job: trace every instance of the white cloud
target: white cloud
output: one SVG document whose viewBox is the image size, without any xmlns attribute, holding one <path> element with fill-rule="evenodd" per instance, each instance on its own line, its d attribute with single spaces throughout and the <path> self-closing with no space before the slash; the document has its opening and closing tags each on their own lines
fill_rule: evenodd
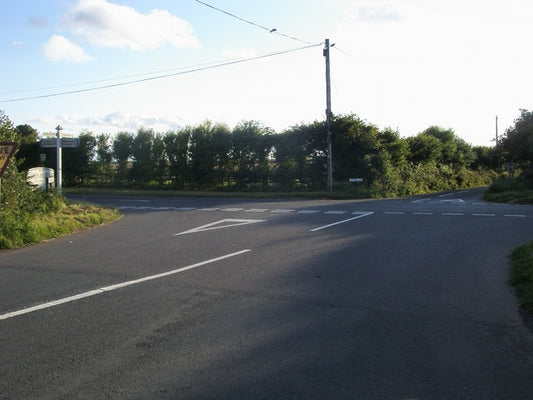
<svg viewBox="0 0 533 400">
<path fill-rule="evenodd" d="M 156 48 L 164 44 L 168 44 L 176 48 L 193 47 L 200 47 L 199 42 L 194 35 L 191 25 L 178 17 L 171 15 L 168 11 L 155 9 L 146 14 L 141 14 L 131 7 L 114 4 L 105 0 L 79 0 L 66 15 L 63 22 L 63 27 L 70 30 L 78 37 L 96 46 L 119 48 L 128 48 L 135 51 L 144 51 Z"/>
<path fill-rule="evenodd" d="M 61 61 L 63 60 L 75 62 L 83 62 L 90 61 L 92 58 L 79 46 L 73 43 L 63 36 L 57 35 L 53 35 L 44 46 L 43 52 L 46 58 L 52 61 Z"/>
<path fill-rule="evenodd" d="M 402 17 L 401 12 L 393 2 L 389 0 L 360 0 L 353 3 L 354 10 L 358 21 L 375 23 L 392 22 L 399 21 Z"/>
<path fill-rule="evenodd" d="M 83 131 L 87 131 L 92 132 L 96 135 L 103 133 L 107 133 L 114 134 L 122 131 L 131 132 L 136 132 L 141 127 L 152 129 L 156 132 L 165 132 L 171 130 L 176 130 L 184 125 L 183 121 L 177 116 L 166 114 L 144 114 L 132 112 L 118 111 L 114 111 L 109 113 L 101 114 L 84 115 L 78 114 L 64 114 L 52 116 L 43 116 L 30 119 L 29 123 L 37 129 L 41 133 L 53 131 L 53 127 L 60 123 L 64 129 L 63 133 L 76 136 Z"/>
</svg>

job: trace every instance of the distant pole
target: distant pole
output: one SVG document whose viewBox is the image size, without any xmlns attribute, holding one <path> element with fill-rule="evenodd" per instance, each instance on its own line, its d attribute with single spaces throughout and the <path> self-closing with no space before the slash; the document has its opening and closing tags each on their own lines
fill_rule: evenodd
<svg viewBox="0 0 533 400">
<path fill-rule="evenodd" d="M 495 119 L 495 123 L 496 135 L 495 137 L 496 141 L 496 145 L 498 145 L 498 116 L 496 116 Z"/>
<path fill-rule="evenodd" d="M 331 119 L 332 115 L 331 106 L 331 95 L 330 72 L 330 44 L 329 39 L 325 39 L 325 47 L 323 51 L 323 54 L 325 58 L 326 72 L 326 118 L 327 140 L 327 186 L 330 193 L 333 189 L 333 164 L 332 159 L 333 157 L 332 152 L 331 129 Z"/>
<path fill-rule="evenodd" d="M 56 187 L 58 191 L 61 191 L 62 187 L 62 156 L 61 137 L 60 132 L 63 128 L 59 125 L 55 128 L 57 132 L 56 137 L 56 152 L 57 164 L 57 168 Z"/>
</svg>

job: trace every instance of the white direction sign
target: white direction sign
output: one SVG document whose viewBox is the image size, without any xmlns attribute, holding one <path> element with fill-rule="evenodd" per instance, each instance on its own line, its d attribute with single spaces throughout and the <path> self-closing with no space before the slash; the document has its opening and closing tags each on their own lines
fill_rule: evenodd
<svg viewBox="0 0 533 400">
<path fill-rule="evenodd" d="M 173 234 L 175 236 L 193 233 L 211 230 L 226 228 L 231 227 L 251 224 L 265 221 L 267 220 L 243 219 L 225 219 L 211 223 L 179 233 Z"/>
<path fill-rule="evenodd" d="M 79 147 L 80 142 L 79 138 L 61 138 L 60 147 L 65 148 L 72 148 Z M 49 138 L 45 139 L 41 139 L 40 142 L 40 146 L 43 148 L 53 148 L 57 147 L 57 138 Z"/>
</svg>

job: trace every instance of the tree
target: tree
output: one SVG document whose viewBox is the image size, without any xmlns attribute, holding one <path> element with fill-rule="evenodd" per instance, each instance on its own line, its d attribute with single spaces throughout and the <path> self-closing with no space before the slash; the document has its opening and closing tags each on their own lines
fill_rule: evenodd
<svg viewBox="0 0 533 400">
<path fill-rule="evenodd" d="M 212 188 L 217 185 L 221 185 L 228 176 L 229 162 L 229 154 L 231 133 L 228 127 L 223 124 L 212 124 L 209 120 L 191 129 L 189 155 L 191 162 L 191 181 L 190 183 L 193 187 L 207 189 Z"/>
<path fill-rule="evenodd" d="M 377 154 L 380 146 L 379 133 L 377 127 L 366 122 L 354 115 L 346 115 L 342 116 L 336 116 L 333 120 L 332 128 L 333 156 L 333 168 L 335 181 L 348 181 L 349 178 L 362 178 L 366 180 L 370 179 L 370 164 L 371 156 Z"/>
<path fill-rule="evenodd" d="M 274 175 L 276 183 L 284 190 L 299 189 L 311 190 L 322 189 L 325 187 L 326 172 L 326 154 L 325 127 L 324 122 L 315 122 L 311 124 L 301 124 L 291 128 L 279 135 L 273 136 L 274 152 L 277 168 Z"/>
<path fill-rule="evenodd" d="M 165 147 L 166 156 L 169 163 L 169 173 L 172 178 L 174 187 L 178 189 L 183 189 L 190 175 L 190 172 L 188 166 L 188 152 L 191 133 L 191 128 L 186 128 L 176 132 L 168 132 L 164 135 L 163 140 Z"/>
<path fill-rule="evenodd" d="M 29 125 L 25 124 L 26 125 L 19 125 L 15 128 L 17 135 L 17 141 L 19 144 L 18 156 L 19 162 L 19 170 L 27 170 L 30 168 L 37 166 L 41 164 L 40 155 L 41 153 L 38 141 L 38 131 Z"/>
<path fill-rule="evenodd" d="M 90 179 L 95 173 L 93 162 L 95 156 L 96 140 L 91 132 L 86 131 L 79 134 L 79 146 L 74 148 L 62 148 L 63 170 L 63 178 L 65 182 L 65 185 L 82 185 L 88 183 Z"/>
<path fill-rule="evenodd" d="M 133 140 L 133 134 L 126 132 L 119 132 L 115 137 L 114 141 L 113 139 L 112 152 L 113 156 L 117 163 L 117 170 L 116 179 L 117 183 L 122 184 L 126 184 L 128 175 L 128 163 L 133 150 L 131 148 Z"/>
<path fill-rule="evenodd" d="M 111 145 L 111 136 L 108 134 L 101 134 L 96 137 L 96 172 L 98 177 L 98 181 L 100 184 L 109 183 L 111 182 L 113 174 L 113 164 L 112 166 L 113 157 Z"/>
<path fill-rule="evenodd" d="M 143 183 L 148 183 L 155 178 L 155 172 L 153 154 L 154 134 L 153 130 L 151 130 L 140 128 L 137 133 L 133 138 L 131 145 L 132 168 L 130 170 L 130 176 L 135 184 Z"/>
<path fill-rule="evenodd" d="M 508 159 L 505 161 L 515 163 L 520 169 L 524 177 L 529 180 L 533 181 L 533 112 L 521 108 L 519 117 L 514 122 L 514 126 L 508 129 L 498 144 L 504 155 Z"/>
<path fill-rule="evenodd" d="M 238 188 L 246 188 L 255 185 L 265 188 L 268 183 L 269 168 L 268 167 L 268 157 L 272 149 L 271 133 L 269 129 L 265 128 L 255 121 L 245 121 L 236 126 L 233 130 L 231 136 L 231 156 L 236 184 Z"/>
<path fill-rule="evenodd" d="M 436 163 L 441 159 L 442 151 L 442 144 L 440 140 L 434 136 L 430 135 L 418 134 L 417 136 L 408 138 L 407 141 L 409 146 L 410 152 L 408 159 L 415 164 L 422 164 L 430 162 L 434 162 Z"/>
</svg>

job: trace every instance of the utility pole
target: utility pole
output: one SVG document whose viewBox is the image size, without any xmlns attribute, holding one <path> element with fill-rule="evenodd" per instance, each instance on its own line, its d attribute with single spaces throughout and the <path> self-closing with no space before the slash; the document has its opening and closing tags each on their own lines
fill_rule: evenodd
<svg viewBox="0 0 533 400">
<path fill-rule="evenodd" d="M 498 116 L 496 116 L 495 121 L 496 127 L 495 125 L 496 131 L 496 138 L 495 136 L 496 141 L 496 145 L 498 145 L 498 138 L 499 140 L 498 135 Z"/>
<path fill-rule="evenodd" d="M 62 151 L 60 131 L 64 128 L 59 125 L 55 128 L 57 132 L 56 137 L 56 148 L 57 168 L 56 175 L 57 173 L 56 180 L 56 187 L 59 192 L 61 192 L 62 186 Z"/>
<path fill-rule="evenodd" d="M 326 118 L 327 140 L 327 186 L 330 193 L 333 189 L 333 171 L 331 131 L 331 119 L 332 115 L 331 106 L 330 66 L 330 44 L 329 39 L 325 39 L 325 47 L 323 51 L 323 54 L 325 58 L 326 74 Z"/>
</svg>

